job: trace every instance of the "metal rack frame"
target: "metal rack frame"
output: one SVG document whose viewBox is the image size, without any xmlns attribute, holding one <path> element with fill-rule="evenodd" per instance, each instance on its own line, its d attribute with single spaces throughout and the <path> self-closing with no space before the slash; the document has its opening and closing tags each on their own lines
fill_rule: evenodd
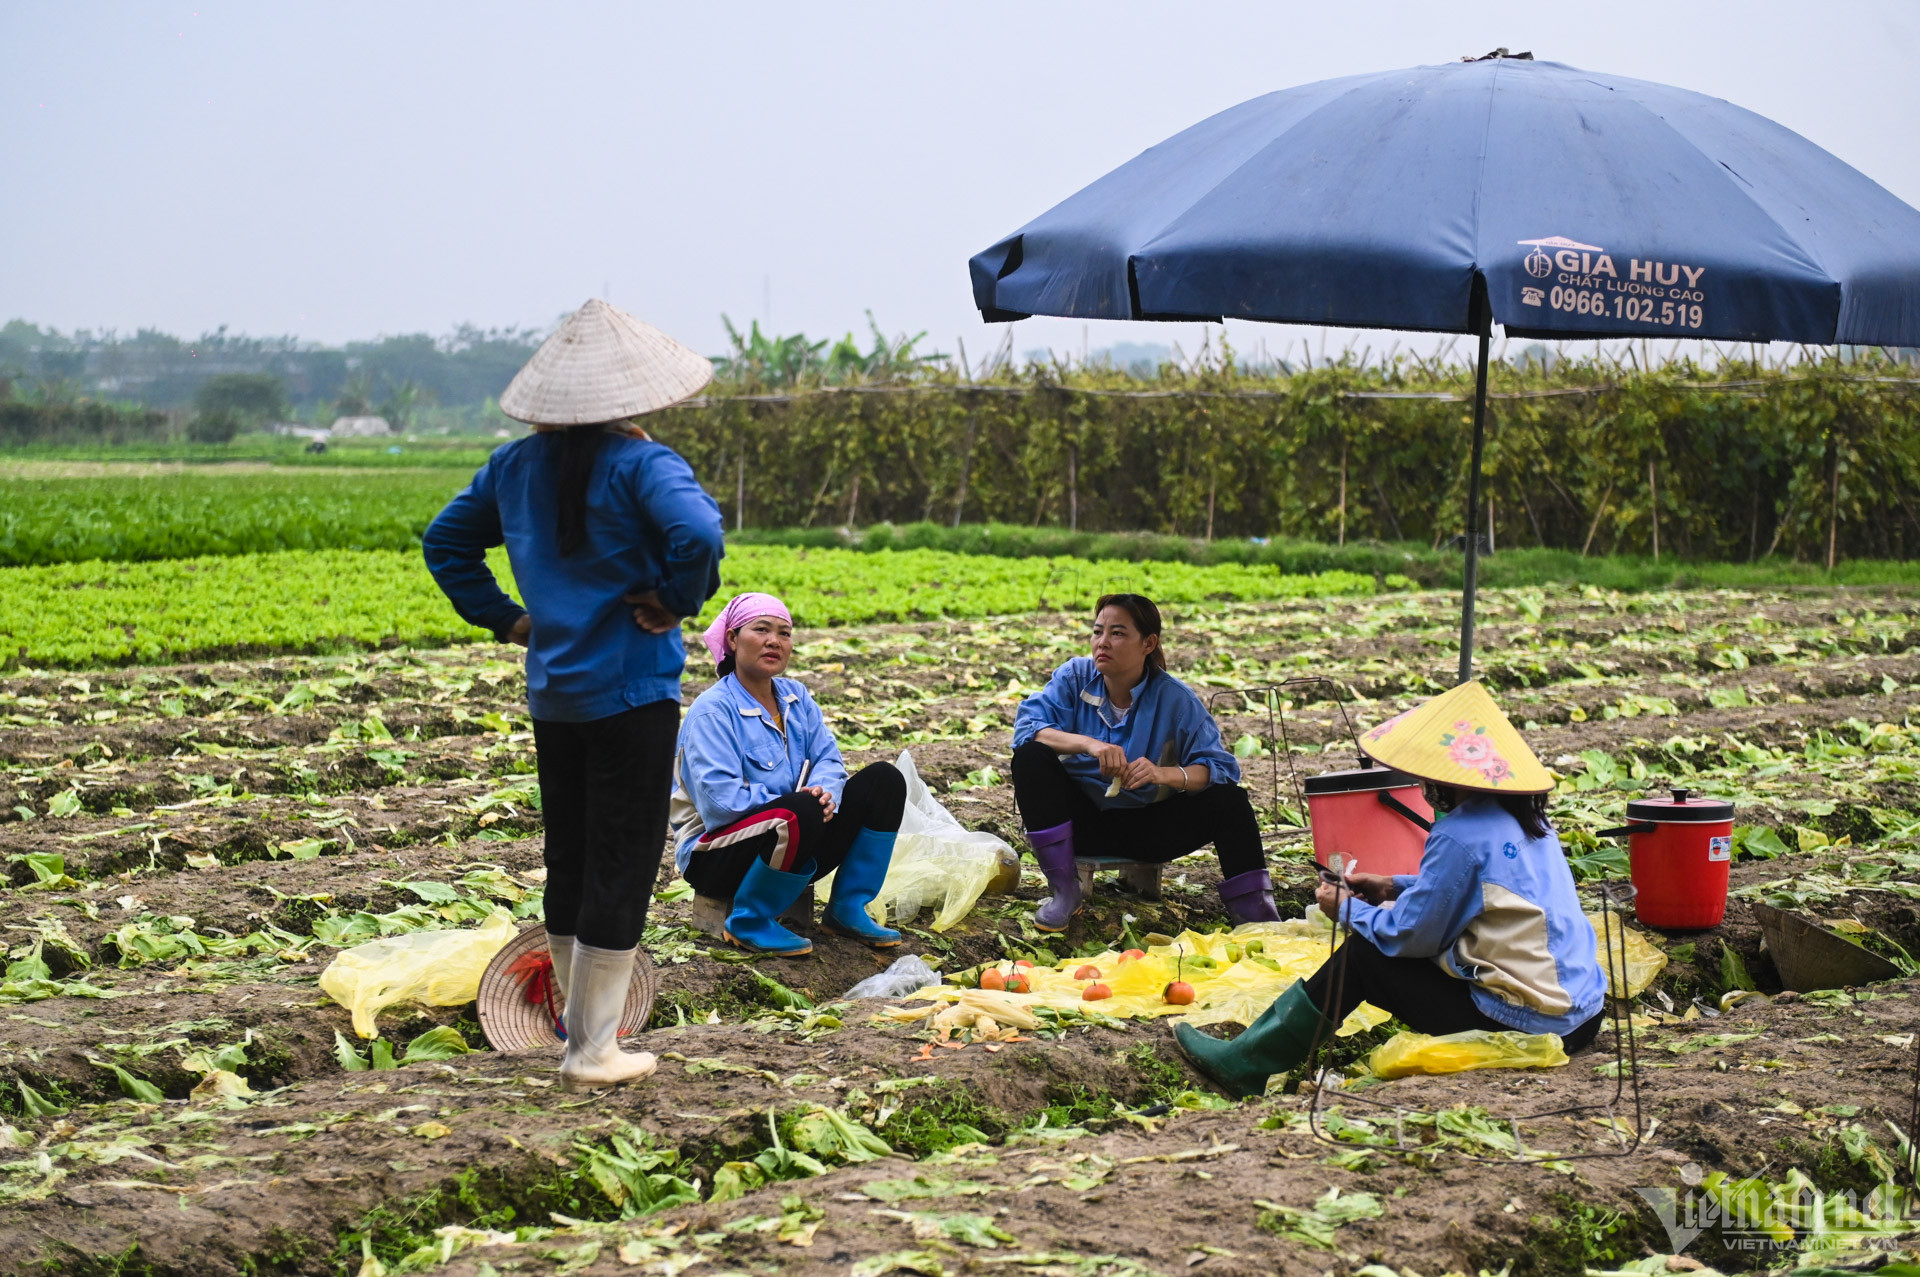
<svg viewBox="0 0 1920 1277">
<path fill-rule="evenodd" d="M 1217 717 L 1216 706 L 1222 698 L 1233 696 L 1244 698 L 1264 695 L 1268 721 L 1268 738 L 1279 744 L 1288 769 L 1290 784 L 1303 821 L 1307 820 L 1304 794 L 1297 773 L 1286 728 L 1283 695 L 1287 688 L 1310 684 L 1324 684 L 1335 691 L 1332 697 L 1357 756 L 1363 757 L 1338 681 L 1323 675 L 1308 675 L 1289 678 L 1278 683 L 1238 689 L 1220 689 L 1208 695 L 1207 704 L 1209 715 Z M 1277 814 L 1279 808 L 1279 764 L 1276 760 L 1272 784 L 1270 805 Z"/>
<path fill-rule="evenodd" d="M 1630 882 L 1610 881 L 1601 884 L 1603 938 L 1615 1041 L 1614 1066 L 1615 1092 L 1607 1101 L 1576 1104 L 1494 1119 L 1506 1123 L 1514 1136 L 1516 1153 L 1513 1157 L 1488 1157 L 1451 1148 L 1439 1149 L 1479 1163 L 1509 1165 L 1625 1157 L 1639 1151 L 1646 1128 L 1639 1076 L 1637 1042 L 1630 999 L 1611 997 L 1612 989 L 1627 990 L 1624 911 L 1637 894 Z M 1520 1154 L 1527 1148 L 1519 1126 L 1523 1122 L 1585 1113 L 1602 1114 L 1620 1147 L 1601 1152 Z M 1359 1147 L 1333 1137 L 1322 1129 L 1320 1120 L 1327 1097 L 1331 1064 L 1323 1062 L 1316 1073 L 1314 1095 L 1308 1111 L 1309 1130 L 1316 1142 L 1343 1149 Z M 1346 940 L 1352 937 L 1350 909 L 1342 909 L 1340 920 L 1329 940 L 1333 1002 L 1338 1006 L 1344 989 Z M 1352 1102 L 1395 1114 L 1396 1147 L 1411 1152 L 1423 1146 L 1406 1144 L 1404 1133 L 1406 1106 L 1369 1097 L 1362 1092 L 1339 1092 L 1342 1104 Z M 1337 1028 L 1323 1018 L 1307 1057 L 1310 1068 Z M 1621 1117 L 1616 1111 L 1630 1093 L 1634 1136 L 1630 1142 L 1621 1129 Z"/>
<path fill-rule="evenodd" d="M 1451 1149 L 1444 1150 L 1476 1162 L 1505 1165 L 1625 1157 L 1637 1152 L 1644 1139 L 1645 1117 L 1640 1087 L 1637 1040 L 1630 999 L 1611 997 L 1612 989 L 1626 990 L 1625 915 L 1637 892 L 1629 881 L 1601 882 L 1602 936 L 1615 1041 L 1613 1071 L 1616 1084 L 1614 1094 L 1602 1102 L 1570 1105 L 1501 1118 L 1514 1135 L 1516 1155 L 1508 1158 L 1488 1157 Z M 1327 675 L 1302 675 L 1268 685 L 1215 691 L 1207 700 L 1210 715 L 1223 697 L 1264 697 L 1268 718 L 1268 738 L 1279 744 L 1286 760 L 1290 786 L 1303 822 L 1311 826 L 1285 720 L 1283 695 L 1288 688 L 1317 684 L 1328 687 L 1357 757 L 1366 763 L 1339 683 Z M 1603 1116 L 1620 1147 L 1609 1151 L 1519 1156 L 1526 1146 L 1519 1124 L 1554 1117 L 1573 1116 L 1590 1112 Z M 1308 1111 L 1309 1129 L 1316 1142 L 1343 1149 L 1357 1146 L 1333 1138 L 1322 1127 L 1332 1065 L 1323 1063 L 1316 1072 L 1314 1097 Z M 1346 940 L 1352 935 L 1350 910 L 1343 909 L 1329 940 L 1332 987 L 1336 1006 L 1344 989 Z M 1361 1092 L 1341 1093 L 1341 1100 L 1395 1113 L 1396 1147 L 1411 1150 L 1404 1136 L 1405 1106 L 1369 1097 Z M 1307 1058 L 1310 1067 L 1334 1033 L 1323 1019 Z M 1917 1043 L 1913 1122 L 1920 1130 L 1920 1047 Z M 1630 1141 L 1622 1131 L 1621 1106 L 1630 1099 L 1634 1134 Z M 1274 765 L 1271 807 L 1279 809 L 1279 764 Z"/>
</svg>

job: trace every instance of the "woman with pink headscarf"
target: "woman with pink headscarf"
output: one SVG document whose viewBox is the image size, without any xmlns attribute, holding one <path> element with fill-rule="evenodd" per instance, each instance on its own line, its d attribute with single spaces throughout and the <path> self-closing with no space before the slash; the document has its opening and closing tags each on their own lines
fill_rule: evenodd
<svg viewBox="0 0 1920 1277">
<path fill-rule="evenodd" d="M 735 595 L 703 635 L 720 677 L 690 708 L 680 729 L 670 818 L 678 868 L 699 895 L 732 900 L 725 927 L 728 941 L 751 952 L 790 956 L 811 952 L 812 944 L 778 921 L 812 882 L 832 872 L 835 884 L 821 921 L 826 928 L 880 949 L 900 944 L 900 932 L 877 925 L 865 912 L 885 879 L 906 800 L 905 778 L 894 766 L 879 762 L 850 777 L 820 710 L 803 684 L 784 677 L 793 651 L 793 621 L 783 602 L 767 593 Z"/>
</svg>

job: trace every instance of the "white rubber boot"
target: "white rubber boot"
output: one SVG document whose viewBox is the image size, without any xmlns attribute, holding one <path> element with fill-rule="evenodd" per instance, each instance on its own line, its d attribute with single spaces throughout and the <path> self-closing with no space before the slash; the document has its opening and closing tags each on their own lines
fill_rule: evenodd
<svg viewBox="0 0 1920 1277">
<path fill-rule="evenodd" d="M 618 1030 L 632 976 L 636 950 L 604 950 L 585 945 L 574 940 L 564 1018 L 569 1038 L 559 1074 L 564 1090 L 573 1091 L 591 1090 L 643 1078 L 655 1071 L 656 1058 L 648 1052 L 623 1052 L 619 1047 Z"/>
<path fill-rule="evenodd" d="M 563 1008 L 567 1001 L 571 986 L 571 968 L 575 942 L 573 936 L 556 936 L 549 933 L 550 955 L 554 972 L 554 980 Z"/>
</svg>

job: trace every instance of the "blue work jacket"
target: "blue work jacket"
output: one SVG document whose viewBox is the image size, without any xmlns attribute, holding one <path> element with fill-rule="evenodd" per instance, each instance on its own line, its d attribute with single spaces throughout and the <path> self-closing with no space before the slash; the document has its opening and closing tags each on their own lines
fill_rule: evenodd
<svg viewBox="0 0 1920 1277">
<path fill-rule="evenodd" d="M 1350 904 L 1352 929 L 1389 956 L 1430 958 L 1455 977 L 1472 981 L 1472 1000 L 1483 1013 L 1507 1027 L 1529 1033 L 1568 1033 L 1600 1010 L 1607 990 L 1595 933 L 1580 904 L 1572 875 L 1555 833 L 1531 840 L 1493 797 L 1475 796 L 1433 822 L 1417 874 L 1394 876 L 1403 893 L 1384 907 L 1355 900 Z M 1365 872 L 1364 854 L 1356 868 Z"/>
<path fill-rule="evenodd" d="M 784 794 L 817 784 L 831 795 L 837 808 L 849 777 L 842 756 L 818 706 L 804 685 L 794 679 L 776 678 L 773 685 L 782 708 L 784 730 L 776 725 L 757 700 L 730 673 L 700 695 L 688 711 L 679 732 L 670 820 L 678 868 L 684 873 L 695 843 L 706 831 L 722 829 Z"/>
<path fill-rule="evenodd" d="M 1224 745 L 1217 725 L 1198 695 L 1172 675 L 1149 668 L 1126 711 L 1115 711 L 1109 704 L 1104 680 L 1091 657 L 1078 657 L 1057 668 L 1045 688 L 1024 700 L 1017 713 L 1012 743 L 1016 751 L 1046 727 L 1120 745 L 1130 760 L 1145 757 L 1162 766 L 1205 764 L 1211 783 L 1238 784 L 1241 774 L 1237 759 Z M 1147 785 L 1106 797 L 1109 779 L 1101 775 L 1097 761 L 1083 754 L 1061 757 L 1064 767 L 1100 808 L 1145 806 L 1163 795 L 1161 786 Z"/>
<path fill-rule="evenodd" d="M 560 556 L 557 532 L 557 475 L 562 433 L 545 431 L 502 446 L 434 520 L 422 538 L 427 567 L 462 618 L 503 638 L 524 610 L 501 590 L 484 556 L 489 547 L 505 545 L 518 589 L 533 619 L 526 668 L 529 709 L 536 720 L 587 722 L 660 700 L 678 700 L 685 655 L 680 628 L 655 636 L 636 625 L 623 593 L 652 590 L 675 616 L 694 616 L 719 587 L 718 565 L 724 554 L 721 513 L 682 458 L 659 442 L 609 433 L 595 461 L 587 492 L 586 537 L 570 556 Z"/>
</svg>

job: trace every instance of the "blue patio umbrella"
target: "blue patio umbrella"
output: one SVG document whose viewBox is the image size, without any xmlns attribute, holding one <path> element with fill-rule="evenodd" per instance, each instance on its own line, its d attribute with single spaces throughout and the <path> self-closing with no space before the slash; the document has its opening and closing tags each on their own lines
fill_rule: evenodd
<svg viewBox="0 0 1920 1277">
<path fill-rule="evenodd" d="M 1470 678 L 1490 325 L 1526 338 L 1664 337 L 1920 346 L 1920 212 L 1793 131 L 1718 98 L 1501 52 L 1484 59 L 1337 79 L 1267 94 L 1215 115 L 1152 147 L 970 260 L 975 302 L 989 322 L 1047 315 L 1092 319 L 1243 320 L 1478 334 L 1479 341 L 1468 500 L 1460 679 Z"/>
</svg>

